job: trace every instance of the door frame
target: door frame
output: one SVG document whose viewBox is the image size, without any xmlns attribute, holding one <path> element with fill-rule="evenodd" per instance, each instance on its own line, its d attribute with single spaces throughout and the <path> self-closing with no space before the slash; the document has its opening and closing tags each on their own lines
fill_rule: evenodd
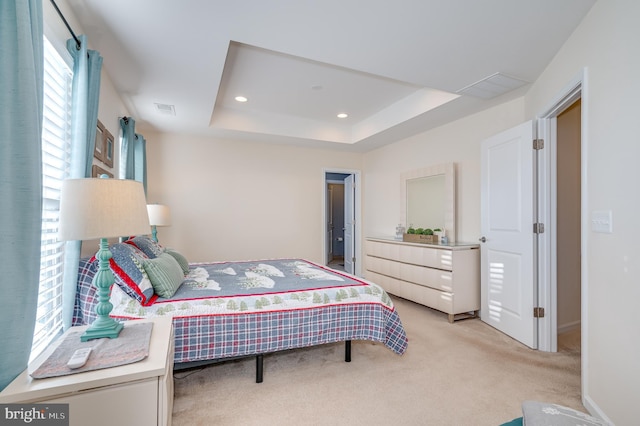
<svg viewBox="0 0 640 426">
<path fill-rule="evenodd" d="M 538 198 L 537 207 L 538 221 L 546 224 L 549 231 L 539 235 L 537 252 L 538 262 L 538 306 L 545 307 L 548 314 L 538 320 L 538 350 L 552 352 L 557 352 L 557 254 L 556 250 L 557 232 L 556 200 L 557 170 L 556 148 L 557 144 L 557 116 L 580 98 L 582 103 L 581 115 L 581 258 L 586 259 L 588 243 L 587 154 L 587 117 L 588 105 L 586 85 L 587 71 L 585 67 L 553 100 L 537 117 L 537 137 L 545 140 L 545 147 L 538 156 Z M 587 296 L 588 273 L 585 262 L 581 262 L 581 347 L 583 396 L 585 379 L 584 373 L 587 354 L 586 350 L 588 309 Z"/>
<path fill-rule="evenodd" d="M 327 204 L 328 204 L 326 187 L 327 181 L 327 173 L 334 173 L 349 174 L 354 176 L 354 210 L 355 214 L 354 237 L 354 255 L 356 259 L 354 270 L 354 275 L 362 276 L 362 257 L 361 238 L 362 234 L 361 229 L 361 171 L 353 169 L 331 168 L 322 168 L 322 178 L 321 182 L 322 186 L 322 213 L 321 217 L 322 223 L 321 227 L 323 236 L 322 241 L 323 264 L 326 265 L 328 262 L 328 251 L 326 238 L 327 232 Z"/>
</svg>

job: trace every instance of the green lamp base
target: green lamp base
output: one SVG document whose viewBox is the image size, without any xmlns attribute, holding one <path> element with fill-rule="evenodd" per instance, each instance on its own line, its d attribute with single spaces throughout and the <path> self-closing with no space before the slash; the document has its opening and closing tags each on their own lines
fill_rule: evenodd
<svg viewBox="0 0 640 426">
<path fill-rule="evenodd" d="M 89 340 L 101 338 L 117 338 L 120 332 L 124 328 L 123 324 L 116 321 L 112 319 L 112 324 L 105 326 L 101 325 L 97 327 L 96 320 L 81 336 L 81 341 L 85 342 Z"/>
<path fill-rule="evenodd" d="M 109 261 L 112 255 L 108 247 L 108 243 L 106 238 L 100 239 L 100 248 L 96 256 L 99 261 L 99 268 L 94 278 L 93 283 L 97 289 L 98 303 L 95 309 L 97 317 L 81 337 L 82 342 L 94 339 L 103 338 L 117 338 L 120 332 L 123 328 L 123 324 L 108 316 L 113 307 L 109 300 L 110 287 L 114 284 L 114 277 L 109 267 Z"/>
</svg>

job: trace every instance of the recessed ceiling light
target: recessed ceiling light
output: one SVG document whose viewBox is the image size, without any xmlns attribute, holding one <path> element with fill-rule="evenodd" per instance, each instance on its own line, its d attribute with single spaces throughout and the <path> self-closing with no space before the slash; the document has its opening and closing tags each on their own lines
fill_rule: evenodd
<svg viewBox="0 0 640 426">
<path fill-rule="evenodd" d="M 348 116 L 348 114 L 344 113 L 340 113 L 336 116 L 339 118 L 347 118 Z"/>
<path fill-rule="evenodd" d="M 236 96 L 235 99 L 236 101 L 241 102 L 246 102 L 249 100 L 246 97 L 242 96 Z"/>
</svg>

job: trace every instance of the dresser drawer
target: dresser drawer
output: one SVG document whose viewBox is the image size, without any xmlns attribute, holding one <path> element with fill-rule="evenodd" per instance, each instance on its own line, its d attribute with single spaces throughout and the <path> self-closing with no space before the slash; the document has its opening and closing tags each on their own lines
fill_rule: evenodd
<svg viewBox="0 0 640 426">
<path fill-rule="evenodd" d="M 374 241 L 366 241 L 366 253 L 373 256 L 405 263 L 441 269 L 450 271 L 453 270 L 453 259 L 451 250 L 435 248 L 424 246 L 425 247 L 380 242 Z"/>
<path fill-rule="evenodd" d="M 377 283 L 388 293 L 413 301 L 449 314 L 459 313 L 455 310 L 453 294 L 411 283 L 387 276 L 378 274 L 369 270 L 367 273 L 367 279 Z"/>
<path fill-rule="evenodd" d="M 397 278 L 401 280 L 428 287 L 437 289 L 442 291 L 453 292 L 453 274 L 451 271 L 429 268 L 408 263 L 397 262 L 393 260 L 370 256 L 367 256 L 366 268 L 370 271 L 375 272 L 379 274 Z"/>
</svg>

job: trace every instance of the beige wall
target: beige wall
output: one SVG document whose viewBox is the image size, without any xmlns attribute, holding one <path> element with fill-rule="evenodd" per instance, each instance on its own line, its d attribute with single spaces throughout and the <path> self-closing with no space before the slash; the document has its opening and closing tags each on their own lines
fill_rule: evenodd
<svg viewBox="0 0 640 426">
<path fill-rule="evenodd" d="M 235 260 L 280 257 L 300 257 L 319 262 L 324 261 L 323 202 L 325 188 L 323 168 L 361 170 L 361 154 L 311 149 L 292 146 L 220 140 L 210 138 L 146 132 L 148 164 L 148 201 L 170 205 L 173 222 L 171 227 L 159 228 L 158 237 L 161 243 L 181 251 L 191 261 Z"/>
<path fill-rule="evenodd" d="M 639 112 L 637 99 L 640 92 L 640 56 L 638 52 L 640 3 L 635 0 L 599 0 L 526 96 L 527 116 L 543 111 L 562 88 L 586 66 L 588 75 L 582 101 L 583 117 L 583 139 L 586 145 L 582 152 L 586 166 L 585 176 L 586 228 L 582 236 L 586 247 L 583 257 L 583 310 L 587 305 L 586 330 L 583 334 L 584 378 L 583 387 L 585 404 L 593 410 L 598 410 L 619 426 L 637 423 L 637 404 L 640 393 L 640 366 L 637 355 L 640 351 L 640 327 L 635 316 L 640 295 L 640 253 L 636 241 L 640 228 L 637 215 L 640 205 L 637 185 L 640 180 L 640 169 L 637 164 L 640 153 L 640 143 L 637 126 Z M 592 233 L 588 220 L 593 210 L 611 210 L 613 214 L 613 234 Z"/>
<path fill-rule="evenodd" d="M 400 196 L 401 174 L 412 170 L 419 169 L 442 163 L 455 162 L 457 170 L 456 177 L 456 239 L 460 242 L 477 242 L 480 235 L 480 142 L 487 137 L 520 123 L 525 120 L 523 99 L 521 98 L 497 106 L 446 125 L 370 152 L 364 155 L 364 175 L 363 179 L 364 193 L 363 220 L 365 236 L 391 236 L 395 234 L 395 228 L 399 222 L 406 222 L 400 217 L 401 203 Z"/>
</svg>

